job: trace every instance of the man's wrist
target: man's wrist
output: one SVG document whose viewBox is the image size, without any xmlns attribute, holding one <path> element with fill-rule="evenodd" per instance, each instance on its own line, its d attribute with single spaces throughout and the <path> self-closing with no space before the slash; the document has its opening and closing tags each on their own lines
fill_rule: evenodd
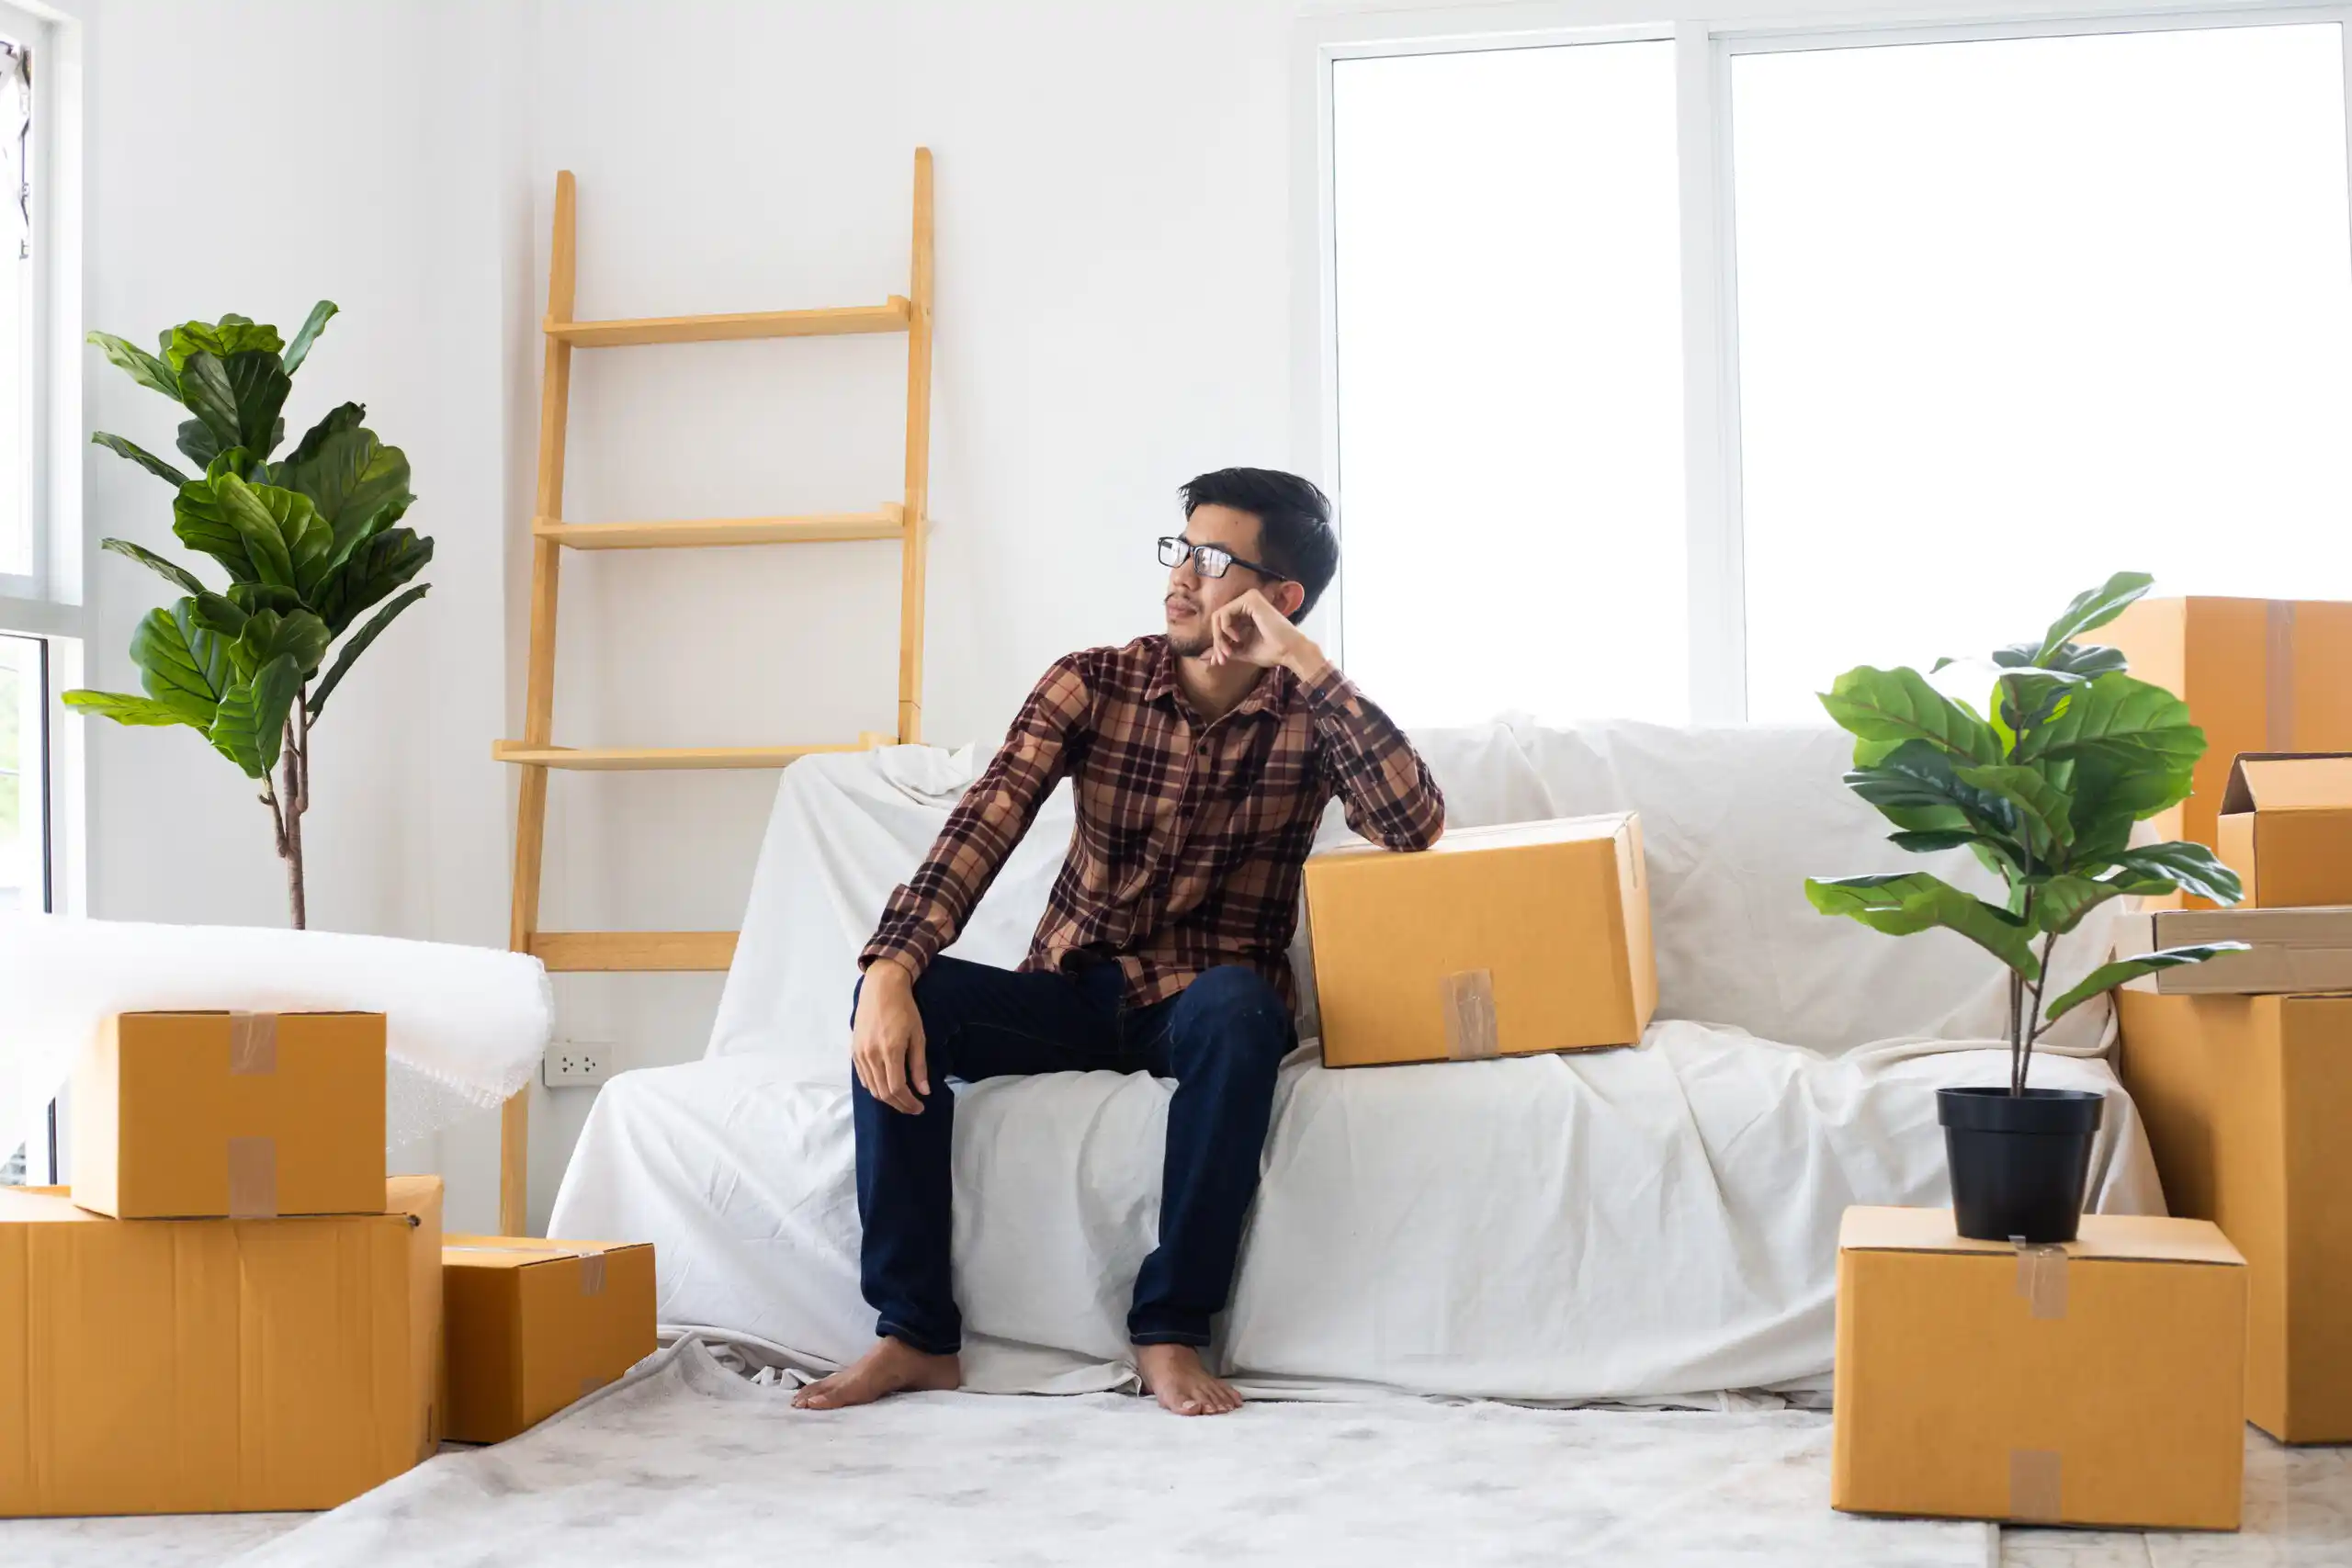
<svg viewBox="0 0 2352 1568">
<path fill-rule="evenodd" d="M 1316 644 L 1302 637 L 1286 654 L 1283 662 L 1302 683 L 1312 683 L 1331 667 L 1330 662 Z"/>
</svg>

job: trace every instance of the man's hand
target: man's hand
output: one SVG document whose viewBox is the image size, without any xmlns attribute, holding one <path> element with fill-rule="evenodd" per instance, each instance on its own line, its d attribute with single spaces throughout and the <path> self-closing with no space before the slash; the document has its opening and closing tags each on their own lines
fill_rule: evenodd
<svg viewBox="0 0 2352 1568">
<path fill-rule="evenodd" d="M 1263 667 L 1286 666 L 1303 680 L 1312 680 L 1327 664 L 1319 649 L 1254 588 L 1215 612 L 1211 623 L 1211 644 L 1204 660 L 1214 667 L 1235 661 Z"/>
<path fill-rule="evenodd" d="M 930 1095 L 924 1031 L 909 969 L 888 957 L 877 957 L 865 967 L 853 1032 L 854 1064 L 859 1080 L 876 1099 L 903 1113 L 919 1116 L 924 1109 L 920 1096 Z"/>
</svg>

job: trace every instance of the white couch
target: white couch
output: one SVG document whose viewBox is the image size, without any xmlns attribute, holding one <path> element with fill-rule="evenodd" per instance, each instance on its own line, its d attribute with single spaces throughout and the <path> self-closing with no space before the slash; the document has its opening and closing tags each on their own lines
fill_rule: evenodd
<svg viewBox="0 0 2352 1568">
<path fill-rule="evenodd" d="M 1851 742 L 1832 729 L 1675 729 L 1623 723 L 1566 731 L 1508 723 L 1418 735 L 1459 826 L 1630 808 L 1645 818 L 1660 980 L 1660 1014 L 1639 1049 L 1385 1069 L 1324 1070 L 1309 1046 L 1286 1064 L 1238 1282 L 1217 1349 L 1246 1386 L 1308 1394 L 1378 1388 L 1528 1400 L 1676 1399 L 1719 1390 L 1821 1387 L 1831 1365 L 1836 1227 L 1849 1203 L 1938 1204 L 1947 1196 L 1935 1088 L 2004 1079 L 2002 975 L 1978 949 L 1940 931 L 1897 941 L 1811 910 L 1802 876 L 1918 867 L 1839 782 Z M 552 1235 L 656 1243 L 663 1324 L 709 1329 L 808 1370 L 838 1364 L 870 1342 L 872 1315 L 858 1296 L 846 1037 L 854 955 L 893 885 L 912 868 L 979 760 L 971 750 L 905 749 L 802 761 L 783 774 L 736 960 L 705 1060 L 616 1077 L 594 1107 L 556 1203 Z M 1132 1278 L 1153 1240 L 1167 1085 L 1147 1077 L 1070 1074 L 970 1086 L 958 1100 L 956 1259 L 975 1386 L 1042 1392 L 1118 1386 L 1129 1379 L 1122 1325 Z M 2105 1004 L 2082 1009 L 2054 1032 L 2033 1081 L 2109 1093 L 2091 1178 L 2094 1208 L 2163 1211 L 2143 1128 L 2101 1055 L 2114 1032 Z M 1068 792 L 1051 801 L 954 952 L 987 962 L 1017 962 L 1069 834 Z M 2076 975 L 2105 957 L 2109 926 L 2095 919 L 2062 946 L 2059 968 Z M 1982 874 L 1959 852 L 1924 863 L 1963 884 Z"/>
</svg>

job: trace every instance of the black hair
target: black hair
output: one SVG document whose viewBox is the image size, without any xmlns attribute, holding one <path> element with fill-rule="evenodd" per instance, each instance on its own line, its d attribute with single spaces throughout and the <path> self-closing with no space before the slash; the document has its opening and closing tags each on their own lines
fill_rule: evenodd
<svg viewBox="0 0 2352 1568">
<path fill-rule="evenodd" d="M 1303 621 L 1337 572 L 1340 550 L 1329 499 L 1311 481 L 1288 472 L 1251 468 L 1229 468 L 1201 475 L 1182 485 L 1181 493 L 1187 520 L 1201 505 L 1221 505 L 1256 516 L 1261 522 L 1260 557 L 1274 573 L 1301 584 L 1306 595 L 1291 620 Z"/>
</svg>

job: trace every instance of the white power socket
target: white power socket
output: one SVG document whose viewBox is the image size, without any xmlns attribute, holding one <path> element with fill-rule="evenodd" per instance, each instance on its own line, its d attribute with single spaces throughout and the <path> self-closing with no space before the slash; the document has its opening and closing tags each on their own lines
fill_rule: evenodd
<svg viewBox="0 0 2352 1568">
<path fill-rule="evenodd" d="M 551 1089 L 597 1086 L 606 1081 L 613 1070 L 613 1048 L 605 1043 L 559 1041 L 545 1051 L 542 1061 L 542 1083 Z"/>
</svg>

